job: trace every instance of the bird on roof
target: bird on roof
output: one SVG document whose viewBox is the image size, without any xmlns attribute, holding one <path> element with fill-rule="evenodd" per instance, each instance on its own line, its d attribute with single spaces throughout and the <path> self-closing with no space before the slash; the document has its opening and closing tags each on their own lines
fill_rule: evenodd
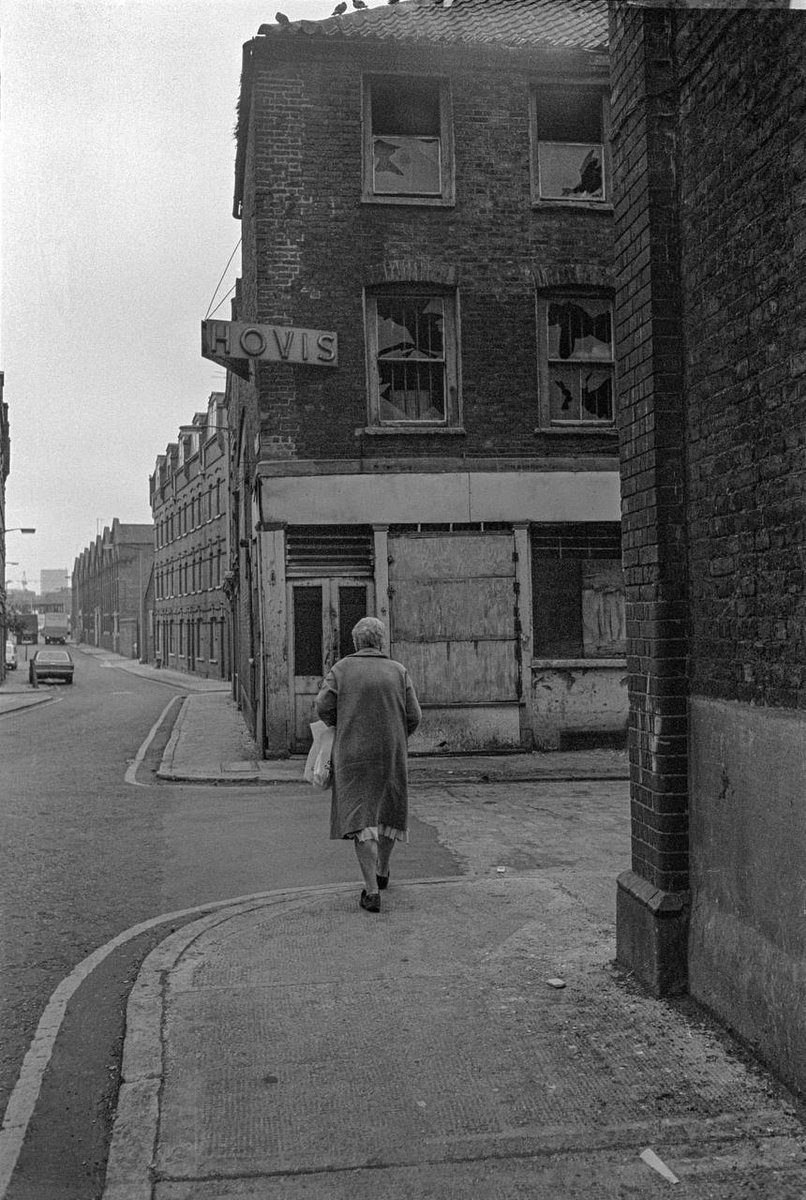
<svg viewBox="0 0 806 1200">
<path fill-rule="evenodd" d="M 333 16 L 339 16 L 343 14 L 347 9 L 347 5 L 346 0 L 342 0 L 342 3 L 337 4 L 333 11 Z"/>
<path fill-rule="evenodd" d="M 290 20 L 285 14 L 281 12 L 277 12 L 275 15 L 275 21 L 280 25 L 290 25 Z"/>
<path fill-rule="evenodd" d="M 367 8 L 367 5 L 364 0 L 352 0 L 353 7 L 358 10 Z"/>
</svg>

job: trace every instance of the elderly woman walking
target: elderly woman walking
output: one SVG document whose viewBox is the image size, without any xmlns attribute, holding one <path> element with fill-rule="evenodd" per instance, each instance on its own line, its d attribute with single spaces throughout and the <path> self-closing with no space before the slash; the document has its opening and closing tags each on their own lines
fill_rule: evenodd
<svg viewBox="0 0 806 1200">
<path fill-rule="evenodd" d="M 407 739 L 420 723 L 421 710 L 405 666 L 389 658 L 383 650 L 385 627 L 380 620 L 366 616 L 351 631 L 356 652 L 338 661 L 326 676 L 316 702 L 319 718 L 335 729 L 332 763 L 331 839 L 353 839 L 365 886 L 360 898 L 361 907 L 374 914 L 380 911 L 380 891 L 388 886 L 390 857 L 396 840 L 407 841 Z"/>
</svg>

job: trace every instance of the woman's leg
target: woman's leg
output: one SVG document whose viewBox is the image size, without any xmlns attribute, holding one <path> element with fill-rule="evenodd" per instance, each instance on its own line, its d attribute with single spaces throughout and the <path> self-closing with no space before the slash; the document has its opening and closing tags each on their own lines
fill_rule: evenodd
<svg viewBox="0 0 806 1200">
<path fill-rule="evenodd" d="M 365 884 L 365 889 L 368 895 L 377 894 L 378 890 L 377 876 L 378 872 L 379 848 L 378 841 L 374 839 L 361 841 L 356 838 L 355 843 L 356 853 Z"/>
<path fill-rule="evenodd" d="M 389 861 L 396 839 L 387 837 L 381 833 L 378 843 L 378 853 L 377 874 L 383 879 L 388 879 L 389 873 Z"/>
</svg>

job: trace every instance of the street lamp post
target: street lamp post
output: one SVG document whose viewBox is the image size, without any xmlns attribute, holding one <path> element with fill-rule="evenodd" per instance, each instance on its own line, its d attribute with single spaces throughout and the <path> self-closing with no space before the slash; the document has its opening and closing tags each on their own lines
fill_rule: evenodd
<svg viewBox="0 0 806 1200">
<path fill-rule="evenodd" d="M 16 532 L 29 535 L 37 533 L 35 527 L 12 527 L 0 530 L 0 563 L 3 569 L 2 577 L 4 581 L 0 619 L 0 632 L 2 636 L 3 653 L 0 662 L 0 682 L 4 682 L 6 673 L 5 662 L 5 645 L 7 637 L 7 622 L 6 599 L 5 568 L 6 564 L 5 555 L 5 537 L 7 533 Z M 7 565 L 19 565 L 16 563 L 11 563 Z"/>
</svg>

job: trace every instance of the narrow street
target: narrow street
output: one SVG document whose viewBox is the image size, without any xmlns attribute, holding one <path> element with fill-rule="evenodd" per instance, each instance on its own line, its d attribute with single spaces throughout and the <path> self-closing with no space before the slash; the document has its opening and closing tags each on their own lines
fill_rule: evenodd
<svg viewBox="0 0 806 1200">
<path fill-rule="evenodd" d="M 365 927 L 357 908 L 358 876 L 351 847 L 327 839 L 328 795 L 300 782 L 243 786 L 164 783 L 155 777 L 183 694 L 175 673 L 140 675 L 115 656 L 78 652 L 76 685 L 52 688 L 47 702 L 2 720 L 8 929 L 4 967 L 4 1086 L 8 1094 L 40 1015 L 60 981 L 81 975 L 64 1012 L 3 1200 L 102 1200 L 158 1180 L 155 1196 L 296 1196 L 298 1171 L 311 1182 L 305 1197 L 369 1195 L 377 1169 L 387 1172 L 391 1196 L 519 1195 L 527 1183 L 562 1197 L 660 1196 L 668 1185 L 637 1153 L 655 1146 L 682 1171 L 691 1197 L 799 1196 L 805 1144 L 797 1102 L 692 1001 L 656 1001 L 614 966 L 615 878 L 629 860 L 628 793 L 624 778 L 580 777 L 595 759 L 576 755 L 579 771 L 525 759 L 526 772 L 569 770 L 569 778 L 517 778 L 474 759 L 414 760 L 409 844 L 397 852 L 383 921 Z M 371 1103 L 379 1081 L 361 1075 L 343 1017 L 360 999 L 371 1029 L 373 1004 L 392 1005 L 407 1040 L 417 1025 L 416 1047 L 394 1053 L 398 1083 L 401 1133 L 380 1121 L 381 1149 L 337 1155 L 339 1112 Z M 265 1081 L 287 1077 L 277 1101 L 294 1130 L 290 1155 L 267 1128 Z M 130 1110 L 131 1088 L 160 1085 L 160 1134 Z M 149 1023 L 166 1031 L 162 1082 L 141 1062 Z M 160 963 L 162 1002 L 128 1004 L 137 990 L 153 988 L 154 963 Z M 455 1038 L 458 1015 L 471 1022 L 469 1059 Z M 230 700 L 222 694 L 219 709 L 206 698 L 194 711 L 224 715 Z M 303 1083 L 309 1072 L 327 1079 L 325 1096 Z M 91 971 L 75 967 L 100 947 L 102 952 Z M 331 1115 L 319 1135 L 311 1106 Z M 333 1040 L 334 1050 L 322 1058 L 321 1039 Z"/>
<path fill-rule="evenodd" d="M 283 788 L 163 786 L 147 768 L 156 766 L 180 703 L 172 706 L 140 773 L 138 787 L 124 781 L 125 773 L 147 735 L 173 698 L 184 694 L 173 686 L 150 682 L 74 648 L 76 670 L 74 686 L 41 684 L 50 701 L 0 717 L 0 856 L 3 884 L 3 936 L 0 976 L 0 1109 L 4 1110 L 37 1024 L 54 989 L 86 956 L 141 921 L 232 897 L 282 887 L 353 879 L 356 869 L 347 848 L 327 840 L 327 798 L 304 785 Z M 87 1178 L 102 1178 L 98 1163 L 75 1158 L 71 1145 L 87 1133 L 75 1125 L 72 1114 L 85 1113 L 108 1133 L 111 1115 L 98 1098 L 115 1092 L 115 1063 L 127 987 L 151 942 L 141 937 L 120 960 L 120 970 L 96 971 L 81 990 L 82 1010 L 61 1076 L 51 1080 L 49 1109 L 43 1123 L 42 1103 L 31 1131 L 44 1139 L 32 1159 L 37 1171 L 51 1161 L 48 1196 L 87 1196 Z M 444 875 L 458 872 L 458 860 L 438 843 L 434 830 L 416 821 L 411 844 L 398 864 L 402 876 Z M 102 1128 L 91 1130 L 90 1151 L 103 1151 Z M 104 1037 L 98 1037 L 100 1015 L 109 1018 Z M 27 679 L 21 654 L 20 681 Z"/>
</svg>

